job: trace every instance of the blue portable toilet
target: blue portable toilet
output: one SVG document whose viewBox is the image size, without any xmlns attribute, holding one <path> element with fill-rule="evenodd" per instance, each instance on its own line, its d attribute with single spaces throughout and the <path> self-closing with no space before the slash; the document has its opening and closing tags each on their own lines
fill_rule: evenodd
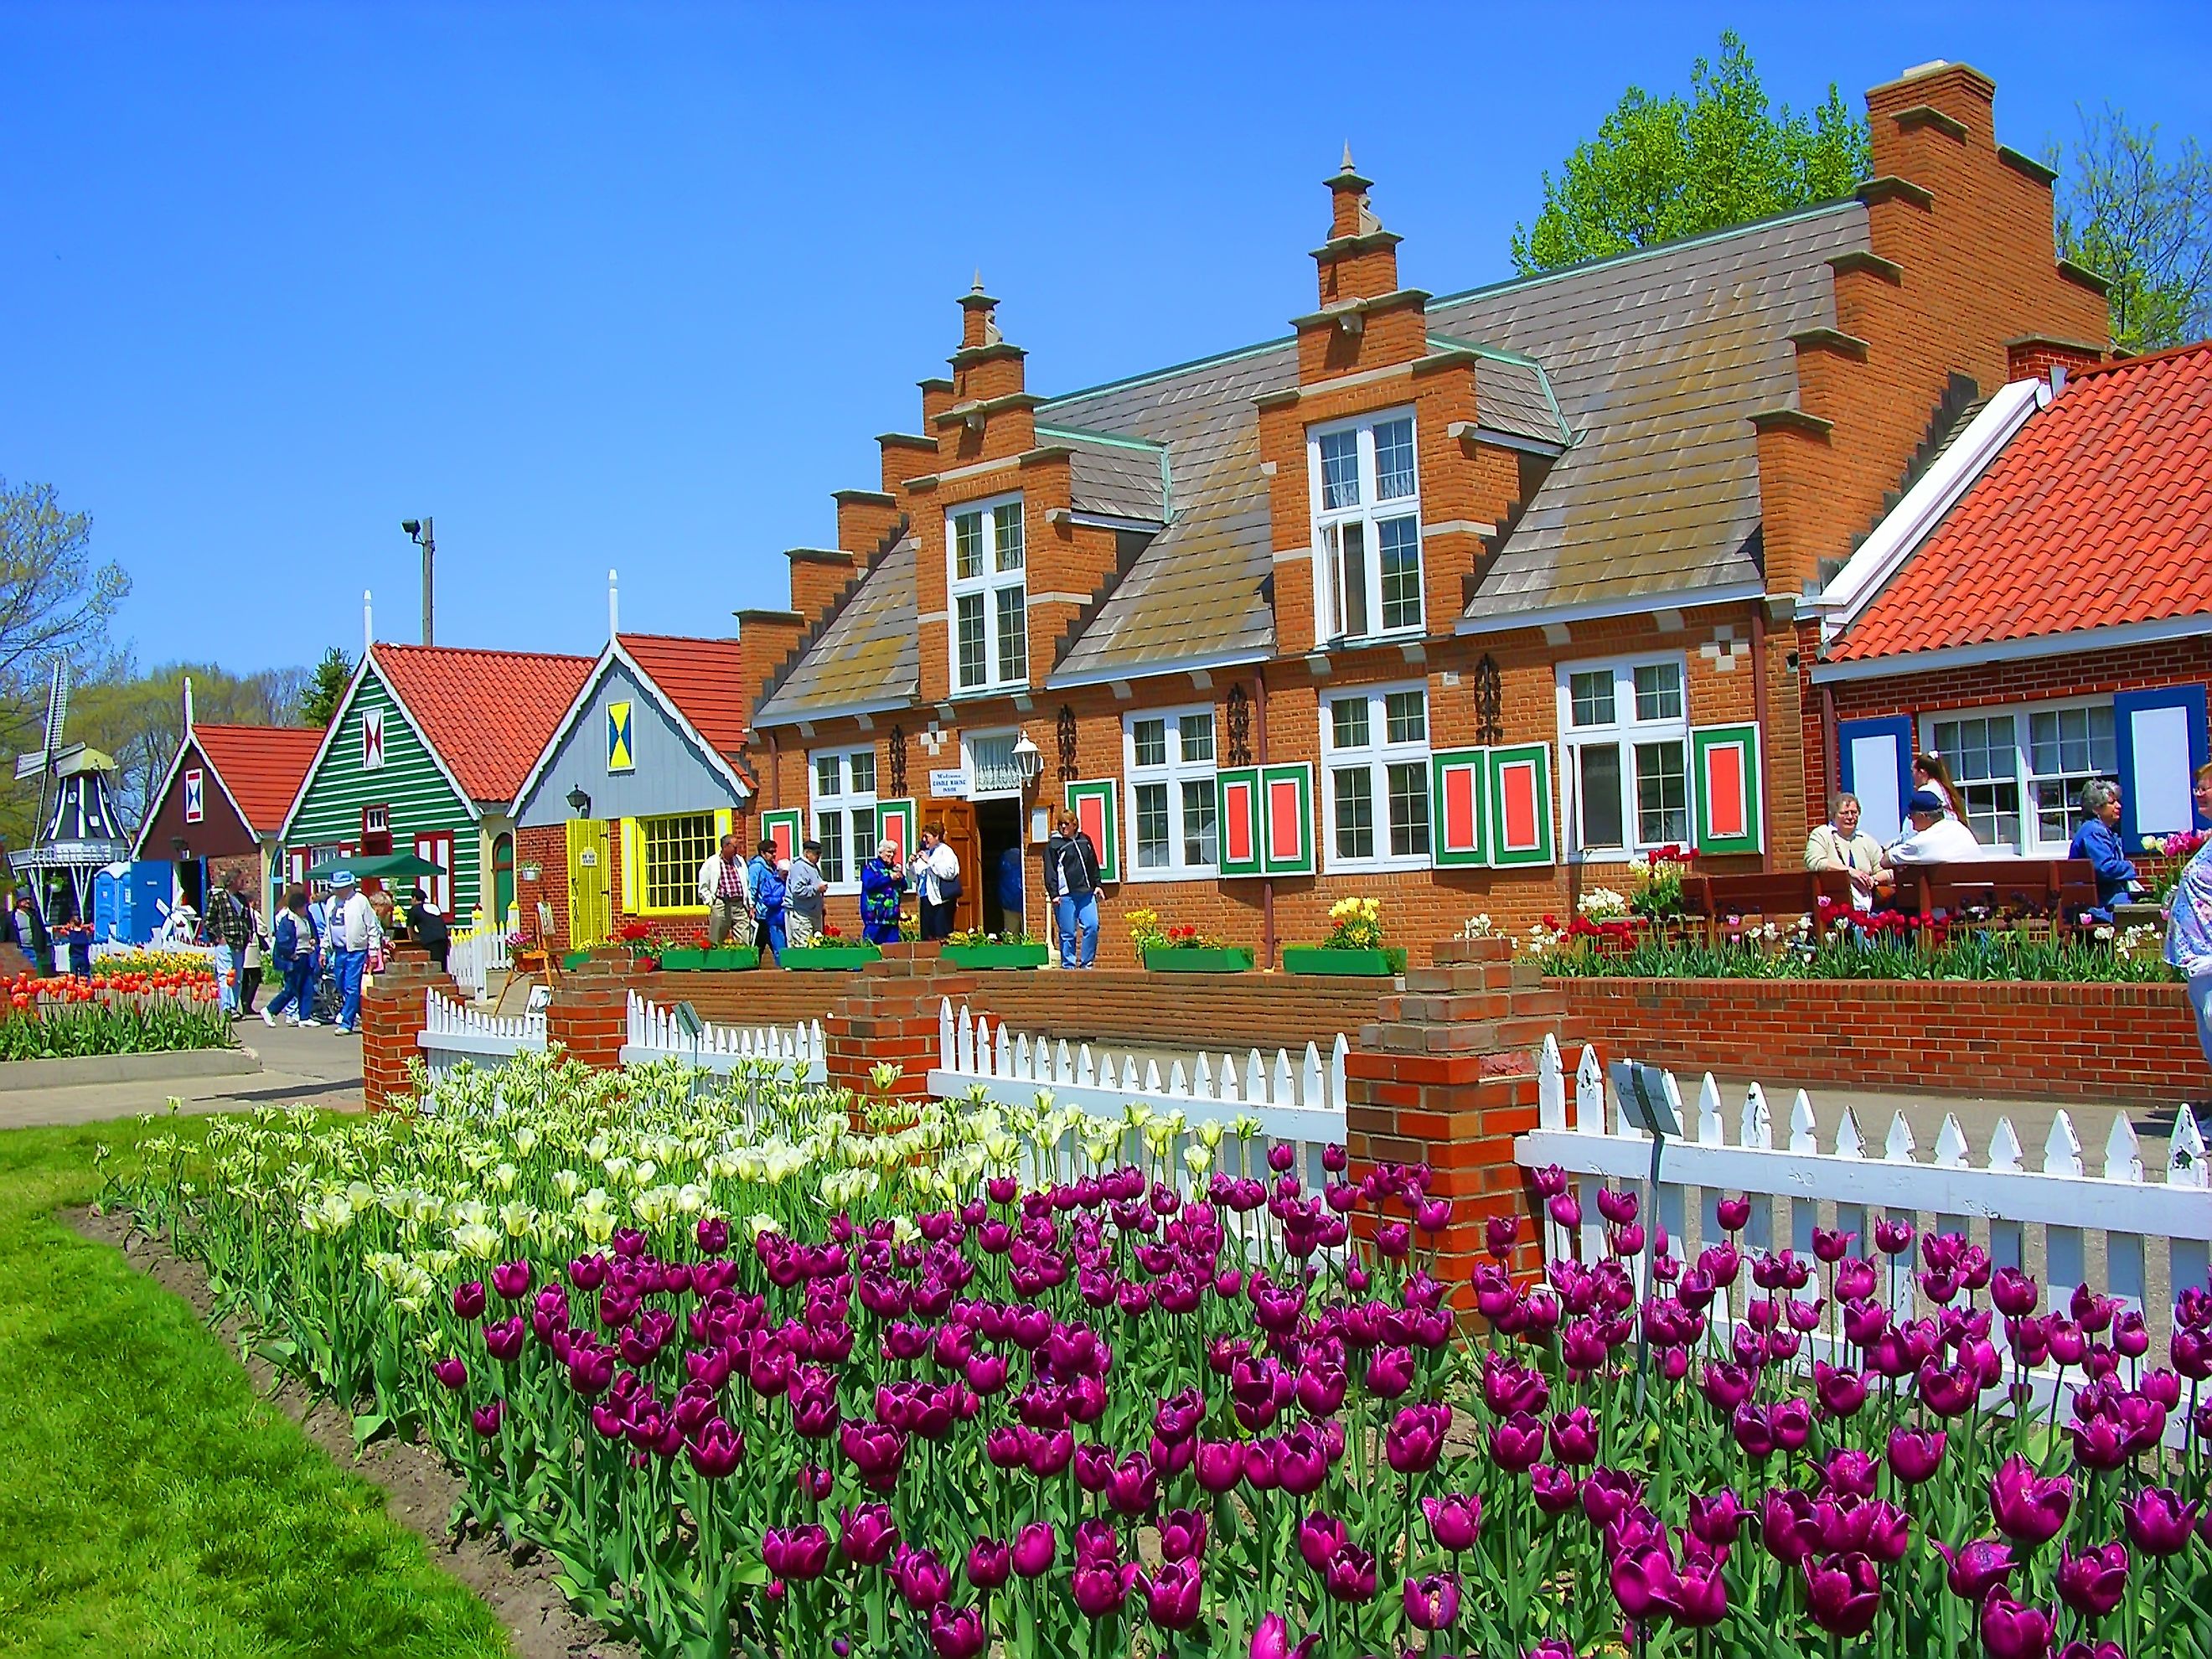
<svg viewBox="0 0 2212 1659">
<path fill-rule="evenodd" d="M 121 930 L 128 900 L 129 864 L 115 864 L 97 871 L 93 880 L 91 919 L 94 942 L 111 942 L 127 937 Z"/>
</svg>

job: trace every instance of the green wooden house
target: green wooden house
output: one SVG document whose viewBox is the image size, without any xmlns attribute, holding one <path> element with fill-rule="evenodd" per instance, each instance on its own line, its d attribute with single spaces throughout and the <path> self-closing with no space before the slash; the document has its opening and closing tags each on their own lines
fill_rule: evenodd
<svg viewBox="0 0 2212 1659">
<path fill-rule="evenodd" d="M 301 881 L 308 867 L 331 857 L 412 851 L 444 872 L 423 884 L 447 915 L 465 923 L 474 912 L 502 922 L 514 900 L 514 801 L 523 781 L 581 689 L 593 659 L 569 655 L 375 643 L 368 645 L 284 821 L 282 836 L 289 878 Z"/>
</svg>

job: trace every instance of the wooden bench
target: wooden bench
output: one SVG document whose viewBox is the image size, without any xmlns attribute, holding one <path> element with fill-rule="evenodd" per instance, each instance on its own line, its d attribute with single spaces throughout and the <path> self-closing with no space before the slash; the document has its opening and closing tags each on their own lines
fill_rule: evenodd
<svg viewBox="0 0 2212 1659">
<path fill-rule="evenodd" d="M 1724 919 L 1754 917 L 1791 925 L 1801 917 L 1810 917 L 1816 939 L 1823 937 L 1830 923 L 1823 918 L 1820 901 L 1823 896 L 1847 914 L 1852 904 L 1852 889 L 1848 872 L 1798 870 L 1723 875 L 1691 874 L 1684 882 L 1685 915 L 1704 921 L 1708 943 L 1716 937 Z"/>
<path fill-rule="evenodd" d="M 1954 921 L 2039 920 L 2063 932 L 2078 925 L 2081 912 L 2097 904 L 2097 890 L 2094 866 L 2086 860 L 1996 859 L 1913 866 L 1899 870 L 1899 903 L 1924 916 L 1942 916 Z"/>
</svg>

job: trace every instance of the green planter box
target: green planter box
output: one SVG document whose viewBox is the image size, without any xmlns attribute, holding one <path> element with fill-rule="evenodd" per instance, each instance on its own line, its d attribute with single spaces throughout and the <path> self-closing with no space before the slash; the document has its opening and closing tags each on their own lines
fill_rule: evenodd
<svg viewBox="0 0 2212 1659">
<path fill-rule="evenodd" d="M 1042 967 L 1049 960 L 1049 948 L 1044 944 L 945 945 L 942 951 L 942 960 L 957 966 L 973 969 L 1031 969 Z"/>
<path fill-rule="evenodd" d="M 590 952 L 587 949 L 583 951 L 571 951 L 565 954 L 562 960 L 564 970 L 572 972 L 579 969 L 589 959 Z"/>
<path fill-rule="evenodd" d="M 665 950 L 659 955 L 662 971 L 741 971 L 757 967 L 757 951 L 728 948 L 717 949 Z"/>
<path fill-rule="evenodd" d="M 870 943 L 827 944 L 786 950 L 781 957 L 781 966 L 787 969 L 803 971 L 854 970 L 881 958 L 880 947 Z"/>
<path fill-rule="evenodd" d="M 1283 953 L 1284 968 L 1292 975 L 1369 976 L 1395 976 L 1406 971 L 1407 951 L 1395 947 L 1367 949 L 1286 946 Z"/>
<path fill-rule="evenodd" d="M 1254 966 L 1254 953 L 1249 947 L 1226 946 L 1221 947 L 1147 947 L 1143 952 L 1143 965 L 1152 971 L 1192 973 L 1231 973 L 1248 971 Z"/>
</svg>

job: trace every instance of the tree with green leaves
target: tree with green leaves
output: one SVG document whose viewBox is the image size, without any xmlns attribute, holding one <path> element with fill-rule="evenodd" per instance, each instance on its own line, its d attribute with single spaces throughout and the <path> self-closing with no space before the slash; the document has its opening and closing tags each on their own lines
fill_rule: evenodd
<svg viewBox="0 0 2212 1659">
<path fill-rule="evenodd" d="M 2060 254 L 2106 278 L 2112 344 L 2133 355 L 2212 334 L 2212 162 L 2193 137 L 2162 148 L 2156 124 L 2138 131 L 2110 104 L 2094 112 L 2078 109 L 2080 129 L 2063 166 L 2056 145 L 2047 154 L 2048 164 L 2063 173 L 2057 199 L 2056 237 Z"/>
<path fill-rule="evenodd" d="M 1870 167 L 1868 131 L 1831 82 L 1825 100 L 1808 114 L 1771 104 L 1741 37 L 1726 31 L 1717 67 L 1700 57 L 1692 67 L 1690 96 L 1656 97 L 1632 86 L 1592 138 L 1577 147 L 1557 179 L 1547 170 L 1543 178 L 1544 205 L 1533 227 L 1516 227 L 1510 248 L 1516 267 L 1525 275 L 1750 222 L 1809 204 L 1846 197 L 1867 177 Z"/>
<path fill-rule="evenodd" d="M 354 662 L 340 647 L 330 647 L 312 672 L 298 700 L 298 714 L 302 723 L 312 726 L 327 726 L 335 715 L 353 673 Z"/>
</svg>

